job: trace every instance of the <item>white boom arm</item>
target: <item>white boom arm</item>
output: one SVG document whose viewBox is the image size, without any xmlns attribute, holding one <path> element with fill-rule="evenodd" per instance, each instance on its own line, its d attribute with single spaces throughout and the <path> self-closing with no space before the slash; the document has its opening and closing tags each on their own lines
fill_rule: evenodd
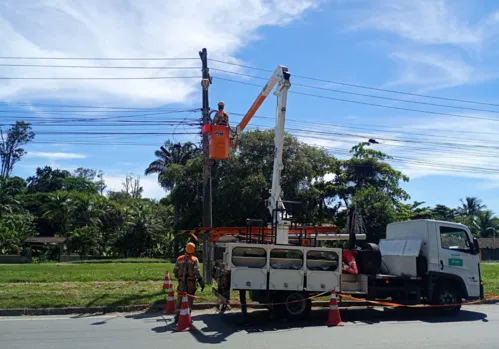
<svg viewBox="0 0 499 349">
<path fill-rule="evenodd" d="M 282 159 L 283 155 L 285 119 L 286 114 L 287 92 L 291 85 L 290 80 L 290 74 L 286 67 L 279 65 L 274 72 L 271 77 L 245 115 L 235 130 L 239 136 L 269 94 L 277 84 L 276 90 L 274 93 L 277 97 L 275 132 L 274 145 L 275 145 L 272 184 L 270 191 L 270 196 L 268 204 L 268 208 L 271 214 L 277 209 L 285 209 L 281 197 L 282 191 L 280 183 L 281 181 L 281 172 L 283 168 L 283 163 Z M 282 226 L 284 222 L 281 212 L 277 211 L 277 244 L 288 244 L 288 226 Z"/>
</svg>

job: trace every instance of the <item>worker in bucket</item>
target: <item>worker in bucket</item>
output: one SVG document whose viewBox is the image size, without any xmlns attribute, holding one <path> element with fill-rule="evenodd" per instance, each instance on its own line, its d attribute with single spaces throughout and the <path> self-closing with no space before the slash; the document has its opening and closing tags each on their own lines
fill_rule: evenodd
<svg viewBox="0 0 499 349">
<path fill-rule="evenodd" d="M 197 282 L 201 287 L 202 292 L 206 286 L 200 271 L 200 267 L 198 259 L 194 256 L 195 248 L 195 243 L 190 242 L 186 245 L 185 254 L 178 257 L 173 271 L 174 275 L 178 281 L 177 296 L 175 318 L 175 323 L 178 322 L 182 298 L 186 292 L 188 296 L 189 307 L 192 311 L 193 302 L 197 287 Z"/>
<path fill-rule="evenodd" d="M 229 126 L 229 118 L 228 114 L 224 110 L 224 103 L 225 102 L 221 101 L 218 104 L 218 110 L 215 117 L 214 116 L 213 123 L 214 125 L 223 126 Z"/>
</svg>

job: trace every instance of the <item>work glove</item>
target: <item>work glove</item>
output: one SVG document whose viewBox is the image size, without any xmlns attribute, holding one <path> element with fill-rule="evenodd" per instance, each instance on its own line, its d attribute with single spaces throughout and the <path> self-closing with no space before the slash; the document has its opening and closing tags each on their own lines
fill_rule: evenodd
<svg viewBox="0 0 499 349">
<path fill-rule="evenodd" d="M 201 287 L 201 291 L 203 292 L 205 287 L 205 284 L 204 280 L 201 279 L 199 282 L 199 283 Z"/>
</svg>

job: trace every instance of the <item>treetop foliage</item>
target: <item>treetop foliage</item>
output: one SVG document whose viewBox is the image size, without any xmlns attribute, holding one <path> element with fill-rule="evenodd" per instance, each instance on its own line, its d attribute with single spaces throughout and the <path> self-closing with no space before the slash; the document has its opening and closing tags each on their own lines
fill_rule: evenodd
<svg viewBox="0 0 499 349">
<path fill-rule="evenodd" d="M 192 143 L 179 144 L 166 140 L 151 156 L 151 163 L 144 171 L 144 175 L 155 175 L 164 192 L 164 198 L 158 201 L 143 198 L 140 177 L 128 174 L 124 178 L 122 191 L 105 191 L 104 172 L 80 167 L 73 172 L 48 166 L 37 168 L 34 174 L 26 179 L 11 177 L 9 171 L 0 177 L 0 253 L 21 253 L 21 240 L 30 235 L 67 237 L 67 253 L 88 254 L 115 257 L 165 257 L 172 258 L 178 254 L 185 241 L 177 238 L 176 231 L 201 226 L 202 208 L 202 180 L 203 158 L 200 146 Z M 338 159 L 326 149 L 307 144 L 287 133 L 285 139 L 283 153 L 284 168 L 281 174 L 282 198 L 302 204 L 287 206 L 295 219 L 304 224 L 335 224 L 341 227 L 345 225 L 346 206 L 353 205 L 362 213 L 369 241 L 377 241 L 384 236 L 386 224 L 400 220 L 430 218 L 460 222 L 467 225 L 476 236 L 493 236 L 499 224 L 497 217 L 476 197 L 463 198 L 460 207 L 452 208 L 439 204 L 433 207 L 425 206 L 424 202 L 410 202 L 410 196 L 400 185 L 410 179 L 390 166 L 390 156 L 377 150 L 371 142 L 364 142 L 352 147 L 350 159 Z M 271 217 L 263 202 L 269 197 L 274 157 L 274 131 L 256 131 L 242 133 L 238 148 L 231 152 L 228 160 L 214 162 L 212 171 L 213 205 L 213 222 L 215 226 L 244 226 L 247 218 L 260 218 L 269 222 Z M 18 124 L 19 141 L 13 143 L 16 150 L 34 137 L 26 124 Z"/>
</svg>

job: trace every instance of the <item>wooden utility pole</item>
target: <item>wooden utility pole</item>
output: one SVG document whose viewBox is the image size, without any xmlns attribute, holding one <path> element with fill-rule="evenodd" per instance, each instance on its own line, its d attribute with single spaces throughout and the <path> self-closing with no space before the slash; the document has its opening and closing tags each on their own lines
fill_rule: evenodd
<svg viewBox="0 0 499 349">
<path fill-rule="evenodd" d="M 203 134 L 203 155 L 204 159 L 203 174 L 203 227 L 212 228 L 212 203 L 211 168 L 211 161 L 209 157 L 209 153 L 208 134 Z M 208 89 L 211 82 L 211 78 L 209 74 L 207 59 L 207 51 L 204 47 L 199 53 L 202 63 L 202 78 L 201 82 L 202 90 L 202 107 L 203 125 L 210 124 L 210 113 L 208 93 Z M 208 240 L 209 236 L 206 233 L 203 237 L 203 275 L 204 279 L 208 285 L 212 285 L 211 270 L 210 248 Z"/>
</svg>

